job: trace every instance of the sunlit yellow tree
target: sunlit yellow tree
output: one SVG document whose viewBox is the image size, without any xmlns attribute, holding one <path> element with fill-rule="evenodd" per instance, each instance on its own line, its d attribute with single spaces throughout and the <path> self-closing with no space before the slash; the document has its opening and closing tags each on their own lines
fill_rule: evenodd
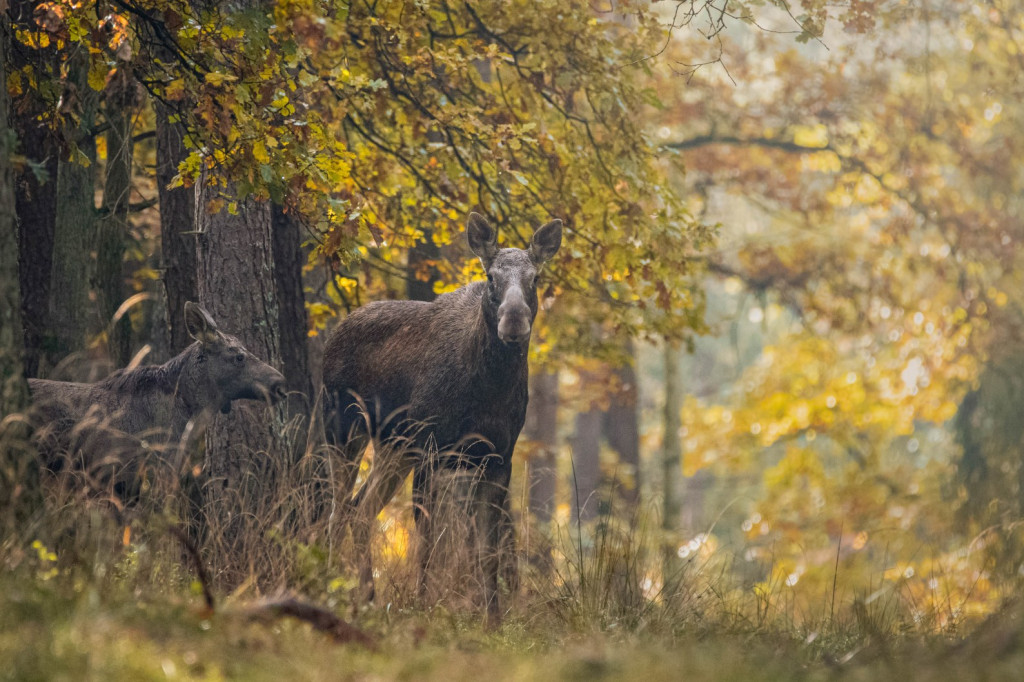
<svg viewBox="0 0 1024 682">
<path fill-rule="evenodd" d="M 729 290 L 754 296 L 741 312 L 766 339 L 758 360 L 712 400 L 690 400 L 684 409 L 686 470 L 710 467 L 724 474 L 760 471 L 758 499 L 749 502 L 742 527 L 757 557 L 794 585 L 806 571 L 826 587 L 839 551 L 867 584 L 881 571 L 895 582 L 928 597 L 919 603 L 936 609 L 952 593 L 988 598 L 980 553 L 961 561 L 975 534 L 995 521 L 1012 527 L 1019 514 L 1018 466 L 1007 458 L 1009 443 L 994 446 L 974 430 L 975 481 L 964 477 L 949 428 L 965 394 L 976 386 L 983 367 L 1011 355 L 1020 321 L 1018 295 L 1021 177 L 1010 169 L 1022 146 L 1020 112 L 1006 103 L 1020 98 L 1021 27 L 1008 6 L 950 2 L 919 10 L 873 11 L 869 33 L 852 40 L 835 31 L 798 48 L 765 32 L 720 33 L 717 52 L 682 40 L 671 47 L 679 71 L 691 77 L 667 103 L 657 131 L 668 152 L 683 155 L 694 201 L 724 223 L 723 238 L 708 264 Z M 973 498 L 975 511 L 996 505 L 999 513 L 966 513 L 975 522 L 957 525 L 955 511 Z M 973 421 L 983 424 L 999 391 L 989 391 Z M 1004 553 L 1006 574 L 1016 572 L 1016 564 Z M 958 592 L 941 583 L 947 576 L 957 583 Z"/>
</svg>

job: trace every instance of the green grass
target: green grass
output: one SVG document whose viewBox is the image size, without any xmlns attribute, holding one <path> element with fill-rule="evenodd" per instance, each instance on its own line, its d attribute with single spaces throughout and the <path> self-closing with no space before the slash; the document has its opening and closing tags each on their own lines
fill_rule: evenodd
<svg viewBox="0 0 1024 682">
<path fill-rule="evenodd" d="M 122 555 L 119 562 L 64 566 L 43 546 L 23 548 L 0 577 L 0 678 L 8 680 L 349 680 L 597 680 L 771 680 L 876 679 L 931 680 L 1018 679 L 1024 667 L 1023 609 L 1012 606 L 962 640 L 878 631 L 852 617 L 847 624 L 815 637 L 780 626 L 740 627 L 735 621 L 691 627 L 625 630 L 614 626 L 571 628 L 545 603 L 518 604 L 504 624 L 494 631 L 484 631 L 473 613 L 452 613 L 438 606 L 428 611 L 368 607 L 353 620 L 379 643 L 375 651 L 356 644 L 341 644 L 305 623 L 291 618 L 255 617 L 262 600 L 242 596 L 227 598 L 211 614 L 189 578 L 173 569 L 163 570 L 160 580 L 149 580 L 154 564 Z"/>
</svg>

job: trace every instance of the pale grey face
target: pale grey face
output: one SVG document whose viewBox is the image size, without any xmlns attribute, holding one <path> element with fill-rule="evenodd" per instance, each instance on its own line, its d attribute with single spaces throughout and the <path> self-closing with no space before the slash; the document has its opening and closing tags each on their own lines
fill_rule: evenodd
<svg viewBox="0 0 1024 682">
<path fill-rule="evenodd" d="M 527 251 L 516 249 L 502 249 L 496 255 L 487 271 L 488 285 L 487 291 L 491 304 L 496 307 L 498 336 L 505 343 L 524 343 L 529 341 L 533 322 L 538 306 L 536 290 L 538 272 Z"/>
<path fill-rule="evenodd" d="M 497 233 L 480 214 L 472 213 L 467 224 L 467 234 L 470 247 L 480 259 L 487 274 L 488 315 L 496 319 L 497 331 L 500 340 L 506 343 L 519 344 L 528 342 L 538 305 L 536 292 L 538 269 L 556 253 L 561 243 L 562 220 L 554 220 L 538 228 L 532 238 L 528 250 L 511 248 L 499 249 L 497 245 Z"/>
</svg>

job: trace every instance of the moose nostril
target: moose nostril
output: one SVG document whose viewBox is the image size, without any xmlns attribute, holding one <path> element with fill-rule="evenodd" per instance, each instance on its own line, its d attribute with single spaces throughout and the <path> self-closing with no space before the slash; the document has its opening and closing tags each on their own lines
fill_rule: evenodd
<svg viewBox="0 0 1024 682">
<path fill-rule="evenodd" d="M 530 334 L 529 330 L 525 332 L 514 332 L 506 334 L 503 339 L 507 343 L 520 343 L 529 339 Z"/>
</svg>

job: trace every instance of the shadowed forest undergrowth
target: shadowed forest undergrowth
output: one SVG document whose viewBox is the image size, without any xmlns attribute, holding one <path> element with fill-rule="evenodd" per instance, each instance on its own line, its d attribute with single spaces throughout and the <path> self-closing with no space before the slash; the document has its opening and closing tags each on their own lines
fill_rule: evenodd
<svg viewBox="0 0 1024 682">
<path fill-rule="evenodd" d="M 419 589 L 417 549 L 409 502 L 397 500 L 382 514 L 375 539 L 377 598 L 374 604 L 361 603 L 356 595 L 358 562 L 339 519 L 321 513 L 327 455 L 306 445 L 305 425 L 298 418 L 289 424 L 290 441 L 303 443 L 291 462 L 254 452 L 250 474 L 223 504 L 249 510 L 243 514 L 206 509 L 197 531 L 184 521 L 197 511 L 187 486 L 149 487 L 130 508 L 98 495 L 76 472 L 42 473 L 41 496 L 29 497 L 30 484 L 3 501 L 0 655 L 10 662 L 3 679 L 275 679 L 396 679 L 528 679 L 547 678 L 590 679 L 822 679 L 841 674 L 854 679 L 901 676 L 910 679 L 1010 679 L 1024 662 L 1023 604 L 1011 602 L 985 621 L 921 615 L 912 593 L 894 585 L 865 595 L 843 596 L 840 574 L 828 592 L 809 598 L 816 611 L 806 613 L 785 584 L 745 586 L 727 551 L 683 553 L 666 549 L 652 511 L 640 509 L 627 521 L 607 516 L 595 523 L 541 528 L 519 517 L 517 552 L 503 558 L 503 585 L 508 609 L 503 625 L 488 631 L 473 600 L 480 587 L 465 540 L 472 532 L 461 509 L 470 480 L 453 475 L 441 487 L 441 533 L 434 539 L 427 584 Z M 16 442 L 8 419 L 4 447 L 4 479 L 32 481 L 10 455 L 31 449 Z"/>
</svg>

